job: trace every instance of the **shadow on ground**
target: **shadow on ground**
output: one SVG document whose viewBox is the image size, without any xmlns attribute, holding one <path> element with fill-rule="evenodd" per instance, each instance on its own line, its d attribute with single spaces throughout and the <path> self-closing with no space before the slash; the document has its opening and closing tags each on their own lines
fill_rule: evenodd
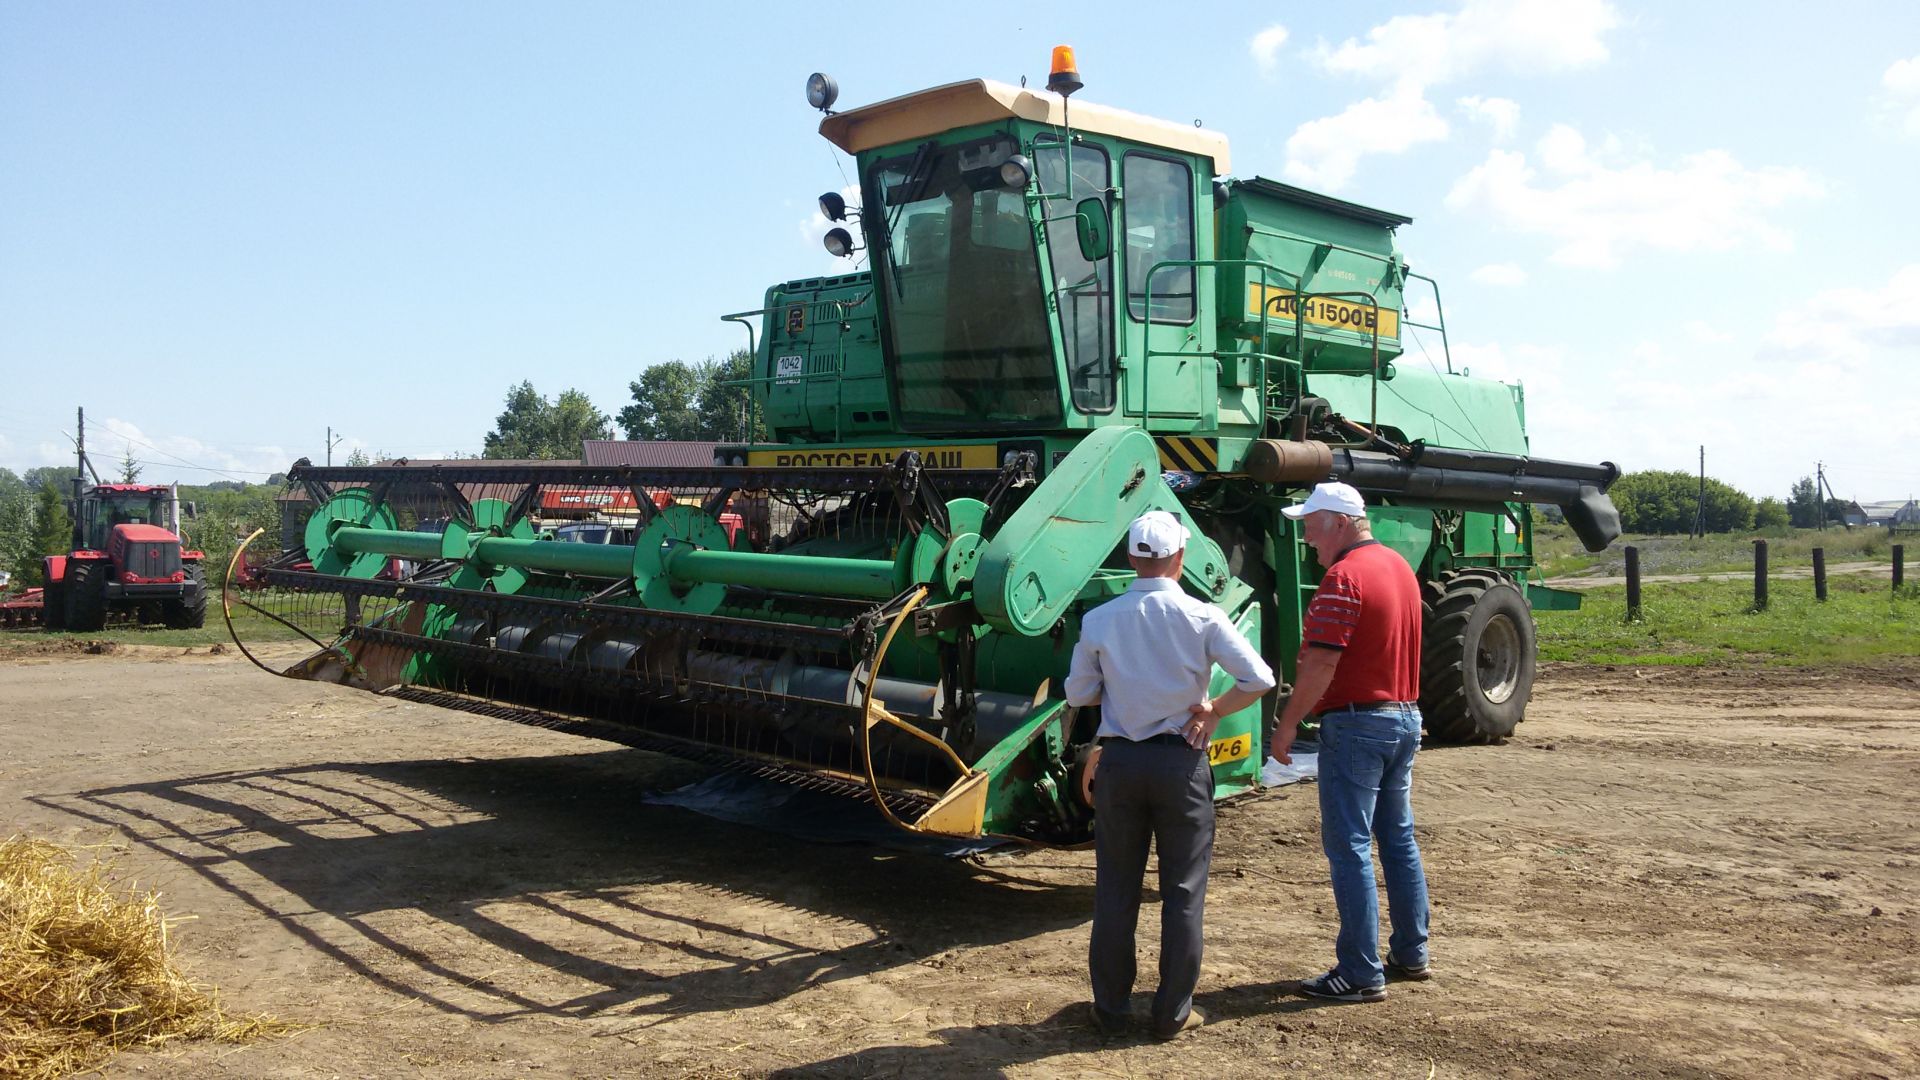
<svg viewBox="0 0 1920 1080">
<path fill-rule="evenodd" d="M 107 826 L 175 859 L 360 976 L 446 1012 L 490 1022 L 531 1015 L 664 1018 L 775 1002 L 815 983 L 855 977 L 923 960 L 953 949 L 1005 942 L 1085 922 L 1091 917 L 1091 882 L 1052 884 L 1017 859 L 969 860 L 808 843 L 643 802 L 643 795 L 698 779 L 701 770 L 648 752 L 614 751 L 510 759 L 347 762 L 188 777 L 33 798 L 33 802 Z M 849 814 L 872 814 L 871 807 L 848 803 Z"/>
</svg>

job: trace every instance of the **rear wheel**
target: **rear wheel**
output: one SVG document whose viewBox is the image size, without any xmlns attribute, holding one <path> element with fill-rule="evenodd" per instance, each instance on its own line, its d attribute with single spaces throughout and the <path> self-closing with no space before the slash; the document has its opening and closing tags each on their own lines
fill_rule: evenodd
<svg viewBox="0 0 1920 1080">
<path fill-rule="evenodd" d="M 192 599 L 164 601 L 162 614 L 165 625 L 170 628 L 178 629 L 199 628 L 204 625 L 207 601 L 207 592 L 204 580 L 204 572 L 198 563 L 187 565 L 184 569 L 188 582 L 193 588 Z"/>
<path fill-rule="evenodd" d="M 87 560 L 69 563 L 67 579 L 66 628 L 76 632 L 92 632 L 104 628 L 107 616 L 106 567 L 104 563 Z"/>
<path fill-rule="evenodd" d="M 1510 579 L 1492 570 L 1466 569 L 1427 585 L 1420 703 L 1428 731 L 1439 741 L 1481 744 L 1497 742 L 1511 735 L 1529 701 L 1536 670 L 1536 629 L 1525 596 Z"/>
</svg>

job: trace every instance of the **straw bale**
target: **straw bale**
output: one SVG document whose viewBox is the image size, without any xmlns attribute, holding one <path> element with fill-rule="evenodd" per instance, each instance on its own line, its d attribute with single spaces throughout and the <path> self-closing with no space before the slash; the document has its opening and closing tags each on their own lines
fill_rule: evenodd
<svg viewBox="0 0 1920 1080">
<path fill-rule="evenodd" d="M 95 860 L 78 867 L 66 848 L 17 834 L 0 843 L 0 1077 L 49 1078 L 96 1066 L 117 1051 L 131 1047 L 161 1047 L 178 1040 L 207 1039 L 232 1043 L 298 1030 L 298 1026 L 265 1015 L 231 1016 L 221 1007 L 216 990 L 185 977 L 171 951 L 170 928 L 182 920 L 162 912 L 159 894 L 130 883 L 116 888 L 111 864 Z"/>
</svg>

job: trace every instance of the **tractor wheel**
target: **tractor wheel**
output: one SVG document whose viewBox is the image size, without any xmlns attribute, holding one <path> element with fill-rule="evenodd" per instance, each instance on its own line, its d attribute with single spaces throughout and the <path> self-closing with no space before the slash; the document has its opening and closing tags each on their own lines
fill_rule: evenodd
<svg viewBox="0 0 1920 1080">
<path fill-rule="evenodd" d="M 76 632 L 92 632 L 103 629 L 107 620 L 106 565 L 100 562 L 87 560 L 69 563 L 67 580 L 66 629 Z"/>
<path fill-rule="evenodd" d="M 185 569 L 189 584 L 196 586 L 193 600 L 168 600 L 163 602 L 163 621 L 167 627 L 175 629 L 197 629 L 204 625 L 207 602 L 207 591 L 204 580 L 204 572 L 199 564 L 189 564 Z"/>
<path fill-rule="evenodd" d="M 1511 735 L 1529 700 L 1536 670 L 1536 630 L 1525 595 L 1509 578 L 1490 570 L 1468 568 L 1426 585 L 1420 703 L 1428 733 L 1441 742 L 1479 744 L 1495 743 Z"/>
<path fill-rule="evenodd" d="M 48 631 L 63 631 L 66 627 L 66 587 L 64 583 L 45 586 L 43 593 L 42 622 Z"/>
</svg>

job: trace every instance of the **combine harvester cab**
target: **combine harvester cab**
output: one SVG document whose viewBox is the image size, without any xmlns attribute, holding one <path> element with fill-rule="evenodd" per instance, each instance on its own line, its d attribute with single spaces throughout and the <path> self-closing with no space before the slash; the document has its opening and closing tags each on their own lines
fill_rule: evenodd
<svg viewBox="0 0 1920 1080">
<path fill-rule="evenodd" d="M 708 469 L 490 465 L 292 469 L 312 511 L 302 534 L 254 575 L 266 588 L 228 596 L 301 630 L 319 650 L 281 673 L 593 735 L 861 798 L 902 829 L 1074 845 L 1092 832 L 1083 770 L 1098 718 L 1060 698 L 1081 619 L 1132 581 L 1120 544 L 1130 520 L 1150 508 L 1175 512 L 1193 532 L 1182 584 L 1219 607 L 1291 678 L 1303 609 L 1321 570 L 1283 510 L 1319 480 L 1340 477 L 1367 492 L 1376 536 L 1408 557 L 1429 593 L 1422 703 L 1436 738 L 1490 742 L 1509 734 L 1524 710 L 1534 666 L 1531 606 L 1578 601 L 1531 584 L 1531 502 L 1554 503 L 1596 551 L 1619 531 L 1606 491 L 1616 468 L 1530 458 L 1519 388 L 1403 361 L 1403 333 L 1444 355 L 1444 328 L 1410 323 L 1402 307 L 1411 276 L 1392 239 L 1407 219 L 1259 179 L 1231 180 L 1223 135 L 1067 100 L 1080 85 L 1067 56 L 1044 92 L 974 80 L 826 116 L 821 134 L 858 160 L 861 207 L 823 195 L 830 252 L 865 256 L 865 269 L 774 286 L 760 310 L 726 317 L 749 327 L 762 443 L 721 446 Z M 1257 784 L 1273 696 L 1223 721 L 1209 750 L 1219 797 Z M 538 518 L 544 491 L 634 511 L 633 543 L 560 543 Z M 815 75 L 808 100 L 830 111 L 833 82 Z"/>
</svg>

